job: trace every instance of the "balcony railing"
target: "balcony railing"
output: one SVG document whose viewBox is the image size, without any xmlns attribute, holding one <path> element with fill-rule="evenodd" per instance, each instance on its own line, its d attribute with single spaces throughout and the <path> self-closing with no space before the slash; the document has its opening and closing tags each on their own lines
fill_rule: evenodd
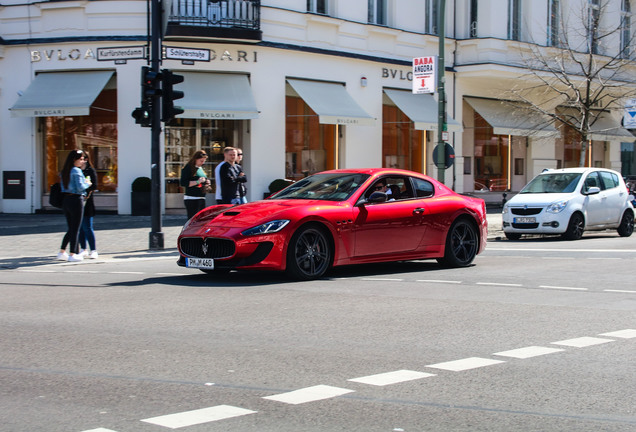
<svg viewBox="0 0 636 432">
<path fill-rule="evenodd" d="M 260 0 L 173 0 L 170 14 L 168 36 L 203 36 L 218 37 L 223 35 L 231 37 L 242 37 L 253 40 L 256 33 L 260 40 Z M 184 27 L 190 28 L 187 31 Z M 210 31 L 202 30 L 205 28 Z"/>
</svg>

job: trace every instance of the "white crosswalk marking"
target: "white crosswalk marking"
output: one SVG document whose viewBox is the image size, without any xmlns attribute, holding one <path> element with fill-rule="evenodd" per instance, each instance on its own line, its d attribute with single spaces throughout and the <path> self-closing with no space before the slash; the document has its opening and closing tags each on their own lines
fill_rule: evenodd
<svg viewBox="0 0 636 432">
<path fill-rule="evenodd" d="M 580 337 L 582 338 L 577 338 L 555 342 L 552 342 L 552 344 L 559 345 L 581 348 L 610 342 L 614 342 L 614 340 L 591 337 Z"/>
<path fill-rule="evenodd" d="M 435 364 L 431 365 L 427 365 L 427 367 L 435 368 L 453 371 L 460 371 L 472 369 L 506 362 L 505 361 L 474 357 L 469 358 Z"/>
<path fill-rule="evenodd" d="M 378 386 L 382 386 L 404 382 L 424 378 L 435 376 L 435 374 L 408 370 L 400 370 L 352 379 L 347 380 L 349 381 L 372 385 Z"/>
<path fill-rule="evenodd" d="M 174 429 L 210 422 L 256 413 L 256 411 L 225 405 L 221 405 L 212 407 L 184 412 L 144 419 L 140 421 Z"/>
<path fill-rule="evenodd" d="M 626 329 L 624 330 L 617 331 L 606 333 L 600 334 L 600 336 L 607 336 L 612 337 L 623 338 L 627 339 L 636 338 L 636 329 Z"/>
<path fill-rule="evenodd" d="M 101 428 L 97 428 L 95 429 L 94 429 L 83 431 L 84 432 L 117 432 L 110 429 Z"/>
<path fill-rule="evenodd" d="M 563 349 L 543 347 L 539 346 L 531 346 L 527 347 L 516 349 L 495 353 L 494 355 L 524 359 L 542 355 L 564 351 Z"/>
<path fill-rule="evenodd" d="M 354 391 L 352 390 L 324 385 L 315 386 L 275 395 L 264 397 L 262 398 L 265 399 L 272 400 L 294 405 L 337 397 Z"/>
</svg>

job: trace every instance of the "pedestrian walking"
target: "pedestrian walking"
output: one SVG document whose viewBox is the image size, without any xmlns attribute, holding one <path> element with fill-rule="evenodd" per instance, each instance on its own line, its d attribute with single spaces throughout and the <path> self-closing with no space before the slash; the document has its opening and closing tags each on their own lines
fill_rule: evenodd
<svg viewBox="0 0 636 432">
<path fill-rule="evenodd" d="M 239 184 L 247 181 L 247 178 L 239 165 L 236 164 L 237 152 L 236 148 L 232 147 L 226 147 L 224 150 L 225 162 L 221 167 L 219 171 L 219 181 L 221 186 L 222 204 L 240 204 L 240 199 Z"/>
<path fill-rule="evenodd" d="M 93 220 L 95 215 L 94 193 L 97 189 L 98 181 L 97 173 L 91 163 L 89 152 L 85 152 L 85 166 L 83 172 L 84 177 L 90 179 L 91 184 L 87 190 L 87 194 L 85 202 L 84 211 L 79 237 L 80 254 L 84 257 L 92 259 L 98 259 L 98 254 L 96 247 L 96 241 L 93 224 Z"/>
<path fill-rule="evenodd" d="M 62 241 L 62 245 L 60 251 L 57 256 L 58 259 L 73 262 L 78 262 L 83 260 L 83 256 L 79 254 L 79 245 L 78 240 L 79 232 L 82 221 L 85 201 L 86 191 L 91 185 L 90 179 L 86 179 L 82 171 L 85 165 L 85 152 L 81 150 L 73 150 L 68 155 L 66 159 L 62 170 L 60 174 L 60 182 L 64 198 L 62 208 L 68 225 L 68 229 Z M 70 243 L 69 253 L 66 252 L 66 246 Z"/>
<path fill-rule="evenodd" d="M 187 211 L 188 220 L 205 207 L 205 195 L 210 185 L 210 181 L 202 167 L 208 157 L 204 151 L 198 150 L 192 156 L 188 163 L 181 169 L 180 185 L 185 188 L 184 199 L 184 204 Z"/>
<path fill-rule="evenodd" d="M 239 184 L 239 190 L 240 204 L 244 204 L 248 202 L 246 197 L 247 191 L 246 182 L 242 182 L 240 183 Z M 243 150 L 239 148 L 237 148 L 237 158 L 236 163 L 238 166 L 240 171 L 243 172 L 242 164 L 243 156 Z"/>
</svg>

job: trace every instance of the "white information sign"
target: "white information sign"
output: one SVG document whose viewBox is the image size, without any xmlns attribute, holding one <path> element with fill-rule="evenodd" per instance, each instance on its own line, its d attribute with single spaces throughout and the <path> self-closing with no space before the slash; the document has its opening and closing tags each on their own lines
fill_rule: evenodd
<svg viewBox="0 0 636 432">
<path fill-rule="evenodd" d="M 626 129 L 636 129 L 636 99 L 628 99 L 625 105 L 623 123 L 623 127 Z"/>
<path fill-rule="evenodd" d="M 194 61 L 203 61 L 210 62 L 210 49 L 195 49 L 191 48 L 169 47 L 164 47 L 164 58 L 169 59 L 185 60 Z"/>
<path fill-rule="evenodd" d="M 435 93 L 437 81 L 437 56 L 429 56 L 425 57 L 413 58 L 413 88 L 412 92 L 415 94 L 430 93 Z"/>
<path fill-rule="evenodd" d="M 146 58 L 146 51 L 145 46 L 130 46 L 126 47 L 119 47 L 97 48 L 97 61 L 106 61 L 136 59 L 142 59 Z"/>
</svg>

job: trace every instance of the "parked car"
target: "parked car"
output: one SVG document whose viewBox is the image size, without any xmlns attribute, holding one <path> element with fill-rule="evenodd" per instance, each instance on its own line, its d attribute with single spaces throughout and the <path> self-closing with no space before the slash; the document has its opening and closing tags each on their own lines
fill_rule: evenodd
<svg viewBox="0 0 636 432">
<path fill-rule="evenodd" d="M 524 234 L 560 234 L 563 238 L 571 240 L 580 239 L 586 230 L 597 230 L 616 229 L 621 237 L 629 237 L 634 231 L 634 209 L 630 201 L 628 189 L 619 173 L 613 170 L 597 168 L 570 168 L 566 169 L 547 170 L 534 178 L 516 195 L 504 205 L 502 215 L 503 231 L 508 239 L 517 240 Z"/>
<path fill-rule="evenodd" d="M 261 269 L 285 271 L 295 278 L 303 280 L 320 278 L 331 266 L 434 258 L 447 267 L 467 267 L 486 246 L 487 226 L 485 203 L 482 199 L 459 195 L 441 183 L 424 175 L 402 169 L 363 169 L 333 170 L 312 175 L 296 182 L 266 199 L 237 206 L 215 205 L 202 210 L 187 222 L 178 238 L 179 265 L 208 272 L 226 272 L 231 269 Z"/>
</svg>

